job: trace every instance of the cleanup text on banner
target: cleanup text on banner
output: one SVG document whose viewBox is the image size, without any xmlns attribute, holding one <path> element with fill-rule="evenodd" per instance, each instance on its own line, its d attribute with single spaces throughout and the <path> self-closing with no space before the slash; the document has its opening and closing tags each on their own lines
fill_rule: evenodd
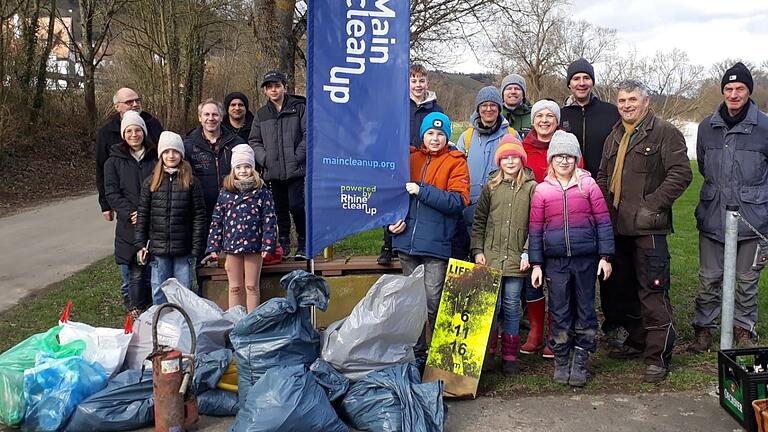
<svg viewBox="0 0 768 432">
<path fill-rule="evenodd" d="M 404 187 L 409 177 L 409 140 L 410 134 L 408 89 L 409 47 L 409 3 L 389 0 L 310 1 L 308 31 L 308 125 L 307 200 L 307 251 L 312 257 L 329 245 L 352 234 L 395 222 L 406 215 L 409 197 Z"/>
</svg>

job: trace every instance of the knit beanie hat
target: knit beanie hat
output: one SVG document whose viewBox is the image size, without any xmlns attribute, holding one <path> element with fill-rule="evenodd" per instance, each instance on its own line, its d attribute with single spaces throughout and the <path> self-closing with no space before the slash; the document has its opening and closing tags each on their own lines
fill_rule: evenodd
<svg viewBox="0 0 768 432">
<path fill-rule="evenodd" d="M 124 137 L 125 131 L 129 126 L 135 125 L 140 127 L 143 131 L 145 138 L 148 134 L 147 129 L 145 122 L 139 113 L 131 110 L 124 113 L 121 121 L 120 130 L 121 137 L 125 138 Z"/>
<path fill-rule="evenodd" d="M 523 92 L 523 96 L 525 97 L 527 92 L 527 87 L 525 79 L 521 76 L 517 74 L 510 74 L 503 78 L 500 88 L 500 92 L 503 93 L 507 86 L 515 84 L 521 88 Z"/>
<path fill-rule="evenodd" d="M 229 106 L 232 101 L 236 99 L 240 99 L 245 106 L 245 110 L 249 112 L 249 101 L 248 97 L 244 94 L 240 92 L 231 92 L 224 97 L 223 106 L 225 112 L 228 112 Z"/>
<path fill-rule="evenodd" d="M 164 151 L 171 149 L 175 150 L 180 153 L 181 157 L 184 158 L 185 152 L 183 143 L 182 139 L 180 135 L 174 132 L 170 131 L 163 131 L 160 135 L 158 143 L 158 159 L 160 159 Z"/>
<path fill-rule="evenodd" d="M 576 157 L 576 163 L 581 157 L 581 153 L 579 143 L 575 135 L 561 130 L 556 130 L 550 142 L 547 153 L 547 159 L 548 163 L 551 163 L 553 157 L 557 155 L 567 155 Z"/>
<path fill-rule="evenodd" d="M 247 164 L 251 166 L 251 167 L 255 167 L 255 159 L 253 149 L 247 144 L 239 144 L 232 149 L 231 164 L 232 169 L 242 164 Z"/>
<path fill-rule="evenodd" d="M 594 83 L 595 79 L 594 70 L 593 66 L 584 58 L 580 58 L 569 65 L 567 71 L 567 75 L 566 86 L 569 87 L 570 86 L 570 82 L 574 75 L 578 73 L 584 73 L 588 74 Z"/>
<path fill-rule="evenodd" d="M 750 71 L 742 62 L 738 62 L 727 70 L 721 80 L 721 93 L 723 93 L 725 85 L 732 82 L 740 82 L 746 85 L 750 93 L 753 93 L 753 79 Z"/>
<path fill-rule="evenodd" d="M 499 107 L 501 109 L 503 102 L 502 96 L 497 88 L 493 86 L 486 86 L 481 89 L 477 94 L 475 101 L 476 111 L 480 112 L 479 111 L 479 107 L 482 103 L 487 102 L 492 102 L 496 103 Z"/>
<path fill-rule="evenodd" d="M 514 136 L 510 134 L 505 134 L 502 138 L 498 147 L 495 153 L 496 166 L 500 166 L 500 161 L 509 156 L 522 158 L 521 159 L 523 166 L 527 166 L 527 154 L 524 149 L 522 143 Z"/>
<path fill-rule="evenodd" d="M 430 129 L 439 129 L 444 132 L 448 140 L 450 140 L 452 132 L 452 125 L 448 116 L 443 113 L 437 112 L 433 112 L 424 117 L 420 127 L 420 133 L 419 135 L 422 140 L 426 132 Z"/>
<path fill-rule="evenodd" d="M 537 102 L 532 106 L 531 111 L 531 119 L 535 118 L 536 114 L 542 110 L 547 109 L 551 111 L 555 116 L 559 125 L 561 116 L 560 108 L 556 102 L 549 100 L 544 99 Z"/>
</svg>

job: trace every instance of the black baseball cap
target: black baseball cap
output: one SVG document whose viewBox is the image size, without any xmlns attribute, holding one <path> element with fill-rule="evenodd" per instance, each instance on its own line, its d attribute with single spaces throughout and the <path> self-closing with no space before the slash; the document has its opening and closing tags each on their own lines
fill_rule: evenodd
<svg viewBox="0 0 768 432">
<path fill-rule="evenodd" d="M 284 85 L 287 81 L 285 74 L 275 70 L 266 73 L 263 79 L 261 86 L 263 89 L 266 85 L 271 82 L 282 82 Z"/>
</svg>

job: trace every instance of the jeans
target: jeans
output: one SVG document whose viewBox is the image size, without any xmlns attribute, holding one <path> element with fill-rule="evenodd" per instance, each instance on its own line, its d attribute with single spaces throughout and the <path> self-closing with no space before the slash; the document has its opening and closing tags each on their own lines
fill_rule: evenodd
<svg viewBox="0 0 768 432">
<path fill-rule="evenodd" d="M 191 255 L 174 257 L 172 256 L 152 256 L 149 265 L 151 272 L 152 301 L 154 305 L 159 305 L 167 302 L 166 297 L 160 287 L 168 278 L 176 278 L 181 285 L 188 289 L 192 290 L 193 271 L 196 261 L 195 257 Z"/>
<path fill-rule="evenodd" d="M 130 305 L 129 294 L 130 277 L 128 265 L 123 264 L 119 264 L 118 266 L 120 270 L 122 279 L 121 290 L 121 295 L 123 302 L 124 307 L 128 310 Z"/>
<path fill-rule="evenodd" d="M 497 313 L 502 317 L 500 326 L 505 334 L 511 336 L 517 336 L 519 333 L 519 323 L 521 315 L 521 303 L 520 298 L 525 280 L 530 278 L 522 277 L 503 277 L 498 298 L 496 309 Z"/>
</svg>

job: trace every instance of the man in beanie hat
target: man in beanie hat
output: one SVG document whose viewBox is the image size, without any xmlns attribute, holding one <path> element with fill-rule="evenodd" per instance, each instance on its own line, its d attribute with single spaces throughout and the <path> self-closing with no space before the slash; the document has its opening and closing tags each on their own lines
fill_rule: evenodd
<svg viewBox="0 0 768 432">
<path fill-rule="evenodd" d="M 525 79 L 521 76 L 517 74 L 510 74 L 503 78 L 500 88 L 503 100 L 502 114 L 507 120 L 512 127 L 518 131 L 522 139 L 531 129 L 531 105 L 526 96 L 527 87 Z"/>
<path fill-rule="evenodd" d="M 579 141 L 584 157 L 584 167 L 595 177 L 597 173 L 605 140 L 620 117 L 615 105 L 600 100 L 594 91 L 595 78 L 594 69 L 586 59 L 581 58 L 568 65 L 566 84 L 571 92 L 562 109 L 561 126 L 563 130 L 573 133 Z"/>
<path fill-rule="evenodd" d="M 142 98 L 133 90 L 129 88 L 120 88 L 113 96 L 112 102 L 115 113 L 109 116 L 105 123 L 101 126 L 97 133 L 96 146 L 96 182 L 98 193 L 98 199 L 103 217 L 106 221 L 112 221 L 115 213 L 107 201 L 104 184 L 104 165 L 110 154 L 110 150 L 113 145 L 122 142 L 122 137 L 120 125 L 123 115 L 127 112 L 132 111 L 138 113 L 144 121 L 146 133 L 153 143 L 156 143 L 163 129 L 160 121 L 142 109 Z"/>
<path fill-rule="evenodd" d="M 720 313 L 723 278 L 724 226 L 726 206 L 738 206 L 740 214 L 761 233 L 768 233 L 768 180 L 765 175 L 768 164 L 768 118 L 750 98 L 754 85 L 750 71 L 740 61 L 725 72 L 721 84 L 724 100 L 713 113 L 704 119 L 698 127 L 697 148 L 698 168 L 704 179 L 695 215 L 699 232 L 699 289 L 696 299 L 693 323 L 696 339 L 690 350 L 694 352 L 705 352 L 710 348 L 717 326 L 715 321 Z M 757 322 L 758 286 L 761 270 L 754 270 L 751 266 L 760 242 L 758 236 L 743 223 L 739 222 L 736 265 L 736 296 L 734 320 L 734 334 L 737 345 L 743 348 L 755 347 L 755 328 Z"/>
<path fill-rule="evenodd" d="M 662 381 L 668 373 L 676 335 L 669 293 L 670 285 L 670 259 L 666 236 L 672 231 L 672 205 L 693 180 L 685 140 L 681 132 L 668 122 L 655 116 L 650 110 L 650 98 L 644 85 L 636 81 L 624 81 L 618 85 L 617 103 L 622 122 L 617 123 L 606 141 L 600 168 L 596 179 L 608 204 L 615 233 L 616 254 L 614 267 L 615 276 L 602 284 L 601 304 L 604 314 L 630 333 L 623 345 L 609 352 L 609 357 L 625 359 L 643 357 L 646 364 L 645 381 L 654 383 Z"/>
<path fill-rule="evenodd" d="M 223 107 L 226 112 L 223 117 L 222 124 L 247 142 L 250 134 L 251 127 L 253 122 L 254 116 L 249 109 L 249 101 L 247 96 L 240 92 L 233 92 L 226 95 L 223 103 Z"/>
<path fill-rule="evenodd" d="M 290 255 L 291 218 L 297 233 L 297 250 L 295 255 L 296 259 L 306 259 L 305 252 L 306 237 L 304 196 L 306 165 L 306 97 L 288 94 L 285 75 L 278 71 L 270 71 L 264 77 L 261 88 L 268 100 L 265 105 L 258 109 L 248 142 L 253 147 L 257 164 L 263 174 L 263 178 L 269 185 L 273 195 L 279 233 L 279 241 L 286 257 Z"/>
<path fill-rule="evenodd" d="M 469 250 L 469 240 L 475 207 L 483 186 L 487 182 L 489 173 L 496 169 L 494 156 L 497 147 L 502 137 L 506 134 L 510 134 L 520 139 L 518 133 L 501 114 L 501 110 L 503 103 L 502 97 L 497 88 L 492 86 L 488 86 L 481 89 L 475 97 L 475 110 L 469 119 L 470 127 L 463 132 L 457 142 L 457 148 L 466 154 L 470 175 L 470 203 L 463 213 L 464 232 L 457 232 L 455 242 L 461 258 L 467 258 Z"/>
</svg>

